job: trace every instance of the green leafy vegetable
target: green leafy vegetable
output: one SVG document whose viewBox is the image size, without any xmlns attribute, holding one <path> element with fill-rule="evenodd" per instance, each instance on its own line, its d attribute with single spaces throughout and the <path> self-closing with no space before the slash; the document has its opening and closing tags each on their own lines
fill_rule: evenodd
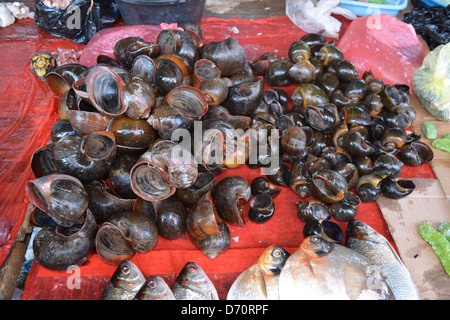
<svg viewBox="0 0 450 320">
<path fill-rule="evenodd" d="M 421 236 L 431 247 L 433 251 L 439 258 L 448 276 L 450 276 L 450 243 L 442 233 L 434 229 L 430 221 L 426 221 L 419 226 L 418 231 Z"/>
</svg>

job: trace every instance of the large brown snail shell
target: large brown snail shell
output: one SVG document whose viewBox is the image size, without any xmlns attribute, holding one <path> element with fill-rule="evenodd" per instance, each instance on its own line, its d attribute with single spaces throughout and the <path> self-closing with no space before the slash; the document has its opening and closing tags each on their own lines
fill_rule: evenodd
<svg viewBox="0 0 450 320">
<path fill-rule="evenodd" d="M 292 101 L 294 105 L 293 111 L 301 111 L 305 110 L 307 106 L 314 105 L 312 106 L 322 105 L 328 103 L 329 101 L 328 97 L 322 88 L 315 84 L 311 83 L 304 83 L 296 87 L 292 95 Z"/>
<path fill-rule="evenodd" d="M 144 253 L 153 249 L 157 242 L 158 232 L 156 225 L 151 219 L 141 212 L 129 211 L 123 211 L 113 216 L 102 224 L 96 235 L 95 242 L 97 252 L 100 258 L 105 262 L 112 265 L 117 265 L 124 260 L 130 260 L 138 253 Z"/>
<path fill-rule="evenodd" d="M 257 177 L 252 181 L 251 186 L 251 191 L 254 196 L 258 195 L 259 194 L 267 194 L 271 196 L 273 198 L 278 195 L 281 191 L 281 190 L 282 189 L 275 185 L 270 183 L 267 178 L 263 177 Z"/>
<path fill-rule="evenodd" d="M 192 159 L 192 155 L 180 145 L 168 140 L 160 140 L 152 145 L 150 149 L 144 153 L 133 167 L 130 173 L 131 185 L 134 192 L 140 197 L 149 201 L 163 200 L 169 197 L 175 193 L 176 188 L 187 188 L 194 184 L 197 179 L 198 173 L 198 167 L 192 161 L 184 162 L 184 159 L 176 157 L 174 150 L 189 153 L 189 159 Z"/>
<path fill-rule="evenodd" d="M 290 69 L 295 65 L 291 61 L 287 60 L 277 60 L 272 62 L 266 71 L 265 78 L 268 84 L 273 87 L 280 86 L 286 86 L 292 84 L 292 79 L 289 74 Z M 295 75 L 295 68 L 293 71 L 293 75 Z"/>
<path fill-rule="evenodd" d="M 133 119 L 125 116 L 123 117 L 117 117 L 112 120 L 109 125 L 109 130 L 114 134 L 118 150 L 119 151 L 138 152 L 142 152 L 148 149 L 149 146 L 154 142 L 157 137 L 157 131 L 144 119 Z"/>
<path fill-rule="evenodd" d="M 307 141 L 307 136 L 304 130 L 300 127 L 296 126 L 292 126 L 284 131 L 282 135 L 281 141 L 281 145 L 283 149 L 284 154 L 288 156 L 295 157 L 302 157 L 306 153 Z"/>
<path fill-rule="evenodd" d="M 200 88 L 201 84 L 207 80 L 208 80 L 221 77 L 221 72 L 219 68 L 210 60 L 206 59 L 200 59 L 195 62 L 194 66 L 193 77 L 193 86 L 197 88 Z"/>
<path fill-rule="evenodd" d="M 238 176 L 229 176 L 219 181 L 213 191 L 213 199 L 219 215 L 225 222 L 241 226 L 245 226 L 244 205 L 249 201 L 251 194 L 251 188 L 249 184 L 245 179 Z"/>
<path fill-rule="evenodd" d="M 100 112 L 112 116 L 119 116 L 125 113 L 126 109 L 126 105 L 121 102 L 122 94 L 125 87 L 125 83 L 122 78 L 108 67 L 104 66 L 96 66 L 89 71 L 86 78 L 86 93 L 91 104 Z"/>
<path fill-rule="evenodd" d="M 265 223 L 273 217 L 275 210 L 275 205 L 272 197 L 268 194 L 258 194 L 250 200 L 250 209 L 248 215 L 250 220 L 256 223 Z"/>
<path fill-rule="evenodd" d="M 389 176 L 381 181 L 380 188 L 382 195 L 388 198 L 395 199 L 400 199 L 405 197 L 412 193 L 415 188 L 415 183 L 411 180 L 396 178 Z"/>
<path fill-rule="evenodd" d="M 297 160 L 293 165 L 290 171 L 289 176 L 289 185 L 292 190 L 302 198 L 306 198 L 312 194 L 310 183 L 310 176 L 305 162 L 301 160 Z"/>
<path fill-rule="evenodd" d="M 187 188 L 181 189 L 181 188 L 176 190 L 176 196 L 182 201 L 185 206 L 190 208 L 195 205 L 199 198 L 208 192 L 213 190 L 215 185 L 215 177 L 212 173 L 208 172 L 204 172 L 199 174 L 197 179 L 193 185 Z"/>
<path fill-rule="evenodd" d="M 311 82 L 314 80 L 315 76 L 315 66 L 308 60 L 302 60 L 304 61 L 299 61 L 294 64 L 288 71 L 289 76 L 294 82 L 299 83 L 306 83 Z"/>
<path fill-rule="evenodd" d="M 340 81 L 344 82 L 348 82 L 355 79 L 359 77 L 359 73 L 356 69 L 355 65 L 351 61 L 342 59 L 338 60 L 337 60 L 332 64 L 332 68 L 335 72 Z"/>
<path fill-rule="evenodd" d="M 407 165 L 416 167 L 421 165 L 432 160 L 434 156 L 432 149 L 425 143 L 420 141 L 413 141 L 412 143 L 406 144 L 400 148 L 400 151 L 398 155 L 400 160 Z"/>
<path fill-rule="evenodd" d="M 222 220 L 218 225 L 219 234 L 214 234 L 208 235 L 204 238 L 200 239 L 193 239 L 194 244 L 201 249 L 202 253 L 209 257 L 210 259 L 214 259 L 221 253 L 225 252 L 228 248 L 231 242 L 231 238 L 230 231 L 226 223 L 225 224 Z"/>
<path fill-rule="evenodd" d="M 377 200 L 381 194 L 381 190 L 380 186 L 382 181 L 390 174 L 385 172 L 387 170 L 379 169 L 370 171 L 371 172 L 361 176 L 356 186 L 356 193 L 362 202 L 371 202 Z"/>
<path fill-rule="evenodd" d="M 301 61 L 309 60 L 311 56 L 311 51 L 309 46 L 305 41 L 301 40 L 298 40 L 293 42 L 290 46 L 288 50 L 288 55 L 290 60 L 294 63 Z"/>
<path fill-rule="evenodd" d="M 296 203 L 297 209 L 297 215 L 301 221 L 305 222 L 312 219 L 317 221 L 328 220 L 332 218 L 332 214 L 326 203 L 317 199 L 311 199 L 304 201 L 299 201 Z"/>
<path fill-rule="evenodd" d="M 112 117 L 106 114 L 96 112 L 92 112 L 80 110 L 67 110 L 68 118 L 72 126 L 76 131 L 82 135 L 87 135 L 91 134 L 95 132 L 106 131 L 110 122 Z"/>
<path fill-rule="evenodd" d="M 130 172 L 132 168 L 136 163 L 140 155 L 138 152 L 137 154 L 131 153 L 130 154 L 124 153 L 118 153 L 108 172 L 108 176 L 111 186 L 116 194 L 125 199 L 134 199 L 138 197 L 133 191 L 131 187 L 130 176 Z"/>
<path fill-rule="evenodd" d="M 53 154 L 54 142 L 46 146 L 36 149 L 33 153 L 30 163 L 30 167 L 33 174 L 35 178 L 39 178 L 43 176 L 52 174 L 57 173 L 57 169 L 55 164 L 53 160 Z"/>
<path fill-rule="evenodd" d="M 97 180 L 105 175 L 108 171 L 110 166 L 116 155 L 116 144 L 114 134 L 108 131 L 96 132 L 83 137 L 77 136 L 68 136 L 61 139 L 55 143 L 53 153 L 53 160 L 59 172 L 65 173 L 74 176 L 83 182 L 87 182 Z"/>
<path fill-rule="evenodd" d="M 267 52 L 265 53 L 264 53 L 258 58 L 254 60 L 250 63 L 250 66 L 255 74 L 257 75 L 264 76 L 269 68 L 271 63 L 277 60 L 279 60 L 276 54 L 272 52 Z"/>
<path fill-rule="evenodd" d="M 151 86 L 155 88 L 157 63 L 150 57 L 145 55 L 141 55 L 134 60 L 133 65 L 131 71 L 132 75 L 139 76 Z"/>
<path fill-rule="evenodd" d="M 227 98 L 223 101 L 222 105 L 233 115 L 239 115 L 248 116 L 252 115 L 258 106 L 262 102 L 264 91 L 264 79 L 260 77 L 254 79 L 242 82 L 235 86 L 229 87 L 228 92 Z"/>
<path fill-rule="evenodd" d="M 313 195 L 318 199 L 326 203 L 330 204 L 341 201 L 348 190 L 348 184 L 346 179 L 340 174 L 333 170 L 326 169 L 318 172 L 313 178 L 311 182 L 311 187 Z"/>
<path fill-rule="evenodd" d="M 156 60 L 157 66 L 155 77 L 155 86 L 161 95 L 165 95 L 173 89 L 178 86 L 182 85 L 184 82 L 184 75 L 182 69 L 173 61 L 169 59 L 165 58 L 160 58 Z"/>
<path fill-rule="evenodd" d="M 316 77 L 314 82 L 322 88 L 329 97 L 332 93 L 338 88 L 340 84 L 339 79 L 336 74 L 336 73 L 329 71 L 328 71 L 321 73 L 317 78 Z"/>
<path fill-rule="evenodd" d="M 69 229 L 64 230 L 54 229 L 50 227 L 45 227 L 37 233 L 33 241 L 33 248 L 34 256 L 37 262 L 46 268 L 53 270 L 66 270 L 71 266 L 80 266 L 86 262 L 95 250 L 95 238 L 97 230 L 97 225 L 92 214 L 88 209 L 84 217 L 84 221 L 81 227 L 75 226 Z"/>
<path fill-rule="evenodd" d="M 359 131 L 351 130 L 345 133 L 342 137 L 342 148 L 354 156 L 368 156 L 376 152 L 376 147 L 366 140 L 364 138 Z"/>
<path fill-rule="evenodd" d="M 127 37 L 118 40 L 115 42 L 113 50 L 115 58 L 123 64 L 123 66 L 129 70 L 131 69 L 134 61 L 138 56 L 145 55 L 154 58 L 161 54 L 161 46 L 157 44 L 150 42 L 145 42 L 142 38 L 138 37 Z"/>
<path fill-rule="evenodd" d="M 384 153 L 379 156 L 378 156 L 374 162 L 374 168 L 386 170 L 390 172 L 390 176 L 394 178 L 396 178 L 400 176 L 403 165 L 404 165 L 403 162 L 398 159 L 394 154 L 390 153 Z"/>
<path fill-rule="evenodd" d="M 57 141 L 61 138 L 65 136 L 78 134 L 78 133 L 72 126 L 69 120 L 67 119 L 58 119 L 53 125 L 51 128 L 50 133 L 50 139 L 53 143 Z"/>
<path fill-rule="evenodd" d="M 124 211 L 129 211 L 133 210 L 135 199 L 123 199 L 114 195 L 105 181 L 101 180 L 102 181 L 94 181 L 84 186 L 89 197 L 89 203 L 88 207 L 94 216 L 97 224 L 101 224 L 115 214 Z"/>
<path fill-rule="evenodd" d="M 83 77 L 84 73 L 87 69 L 87 67 L 80 64 L 66 64 L 57 67 L 48 73 L 47 73 L 45 77 L 45 81 L 47 85 L 55 94 L 59 95 L 63 95 L 71 89 L 73 82 L 77 81 Z"/>
<path fill-rule="evenodd" d="M 72 176 L 63 174 L 51 174 L 27 182 L 25 189 L 27 196 L 32 204 L 48 214 L 57 224 L 63 227 L 70 227 L 76 224 L 82 217 L 85 213 L 88 207 L 88 195 L 82 183 L 76 178 Z"/>
<path fill-rule="evenodd" d="M 332 43 L 328 43 L 323 45 L 320 49 L 318 53 L 318 56 L 322 62 L 325 68 L 326 67 L 327 68 L 332 65 L 335 61 L 343 59 L 343 55 L 341 51 L 337 46 Z"/>
<path fill-rule="evenodd" d="M 186 223 L 187 211 L 185 207 L 181 201 L 175 196 L 172 196 L 166 199 L 154 202 L 153 205 L 155 210 L 156 216 L 156 223 L 158 231 L 158 234 L 167 239 L 172 240 L 184 237 L 186 230 Z"/>
<path fill-rule="evenodd" d="M 346 192 L 343 199 L 340 201 L 331 205 L 330 208 L 333 216 L 336 220 L 341 222 L 345 222 L 349 221 L 355 217 L 357 212 L 357 209 L 361 202 L 361 199 L 355 194 L 350 192 Z"/>
<path fill-rule="evenodd" d="M 202 51 L 201 57 L 208 59 L 216 64 L 216 65 L 221 71 L 221 75 L 224 77 L 230 76 L 239 71 L 243 68 L 246 61 L 246 56 L 245 52 L 243 48 L 234 37 L 230 37 L 226 39 L 221 41 L 213 41 L 203 46 Z"/>
<path fill-rule="evenodd" d="M 327 134 L 333 132 L 340 122 L 340 119 L 337 108 L 334 104 L 328 103 L 327 104 L 316 106 L 310 106 L 306 107 L 305 112 L 306 119 L 309 125 L 315 130 L 322 131 Z"/>
<path fill-rule="evenodd" d="M 205 97 L 202 92 L 198 89 L 194 87 L 190 86 L 178 86 L 170 91 L 167 95 L 163 101 L 163 104 L 168 104 L 182 111 L 188 116 L 192 118 L 197 119 L 201 118 L 208 110 L 208 105 Z"/>
<path fill-rule="evenodd" d="M 225 80 L 222 78 L 211 78 L 213 79 L 208 79 L 203 82 L 202 83 L 199 88 L 205 97 L 206 101 L 208 102 L 208 106 L 217 106 L 221 104 L 226 98 L 228 94 L 228 87 Z"/>
<path fill-rule="evenodd" d="M 182 129 L 186 130 L 190 132 L 193 131 L 194 119 L 185 114 L 183 111 L 175 107 L 168 105 L 162 105 L 156 108 L 147 120 L 151 127 L 158 131 L 159 136 L 165 140 L 171 140 L 174 132 L 178 129 Z"/>
<path fill-rule="evenodd" d="M 208 236 L 218 234 L 220 234 L 219 225 L 222 221 L 217 212 L 216 207 L 213 200 L 211 191 L 208 191 L 200 197 L 194 205 L 189 211 L 187 215 L 186 222 L 187 231 L 192 238 L 198 240 L 206 238 Z"/>
<path fill-rule="evenodd" d="M 142 78 L 137 76 L 132 76 L 130 80 L 126 84 L 124 89 L 122 93 L 121 102 L 126 110 L 125 115 L 132 119 L 136 120 L 143 119 L 148 119 L 151 109 L 155 103 L 155 96 L 154 91 L 152 86 Z"/>
</svg>

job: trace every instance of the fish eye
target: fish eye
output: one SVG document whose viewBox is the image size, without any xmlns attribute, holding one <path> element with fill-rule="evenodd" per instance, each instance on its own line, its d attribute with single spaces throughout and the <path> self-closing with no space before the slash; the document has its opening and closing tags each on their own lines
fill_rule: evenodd
<svg viewBox="0 0 450 320">
<path fill-rule="evenodd" d="M 280 257 L 282 255 L 281 250 L 277 249 L 273 251 L 272 255 L 275 257 Z"/>
<path fill-rule="evenodd" d="M 121 270 L 122 273 L 125 274 L 129 274 L 130 270 L 131 269 L 127 266 L 123 266 Z"/>
<path fill-rule="evenodd" d="M 319 243 L 321 239 L 319 236 L 314 236 L 316 235 L 312 236 L 311 235 L 310 241 L 313 243 Z"/>
<path fill-rule="evenodd" d="M 147 286 L 151 289 L 155 289 L 157 286 L 156 281 L 152 280 L 148 282 Z"/>
<path fill-rule="evenodd" d="M 188 268 L 188 272 L 192 274 L 196 274 L 197 272 L 197 268 L 193 266 L 192 266 Z"/>
</svg>

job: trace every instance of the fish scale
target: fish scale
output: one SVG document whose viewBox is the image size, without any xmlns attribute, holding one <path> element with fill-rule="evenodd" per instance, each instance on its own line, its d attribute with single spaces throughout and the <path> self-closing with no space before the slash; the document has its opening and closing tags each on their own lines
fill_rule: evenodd
<svg viewBox="0 0 450 320">
<path fill-rule="evenodd" d="M 394 295 L 397 300 L 419 300 L 420 296 L 410 273 L 386 238 L 377 232 L 371 227 L 360 221 L 356 220 L 349 223 L 347 234 L 346 246 L 368 258 L 379 267 Z"/>
</svg>

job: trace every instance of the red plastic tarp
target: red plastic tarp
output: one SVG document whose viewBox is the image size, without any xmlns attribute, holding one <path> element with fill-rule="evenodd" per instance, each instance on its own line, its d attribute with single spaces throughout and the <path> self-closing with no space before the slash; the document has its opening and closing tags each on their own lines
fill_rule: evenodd
<svg viewBox="0 0 450 320">
<path fill-rule="evenodd" d="M 28 204 L 24 191 L 25 182 L 33 178 L 29 166 L 30 158 L 34 150 L 47 144 L 51 127 L 57 119 L 58 98 L 45 85 L 32 74 L 29 63 L 33 52 L 41 50 L 57 52 L 59 48 L 80 50 L 86 48 L 82 57 L 84 63 L 91 64 L 96 53 L 111 53 L 113 42 L 103 41 L 109 37 L 113 38 L 128 28 L 101 30 L 86 47 L 67 40 L 53 37 L 38 28 L 32 20 L 18 21 L 12 26 L 0 30 L 0 173 L 0 219 L 10 221 L 13 226 L 10 240 L 0 249 L 0 266 L 4 262 L 23 222 Z M 220 298 L 224 299 L 229 288 L 237 275 L 253 264 L 267 246 L 274 244 L 285 247 L 291 253 L 298 247 L 303 238 L 302 232 L 304 224 L 297 218 L 295 204 L 300 198 L 287 187 L 275 198 L 276 214 L 265 224 L 256 224 L 248 221 L 246 227 L 229 226 L 232 238 L 230 248 L 213 261 L 205 256 L 186 238 L 172 241 L 159 237 L 156 247 L 146 254 L 138 254 L 134 260 L 145 276 L 160 275 L 171 285 L 185 263 L 191 261 L 199 263 L 217 287 Z M 250 20 L 205 18 L 201 23 L 205 42 L 234 37 L 243 45 L 249 62 L 268 50 L 277 53 L 280 58 L 286 58 L 289 45 L 306 33 L 297 28 L 287 17 Z M 22 299 L 98 299 L 116 267 L 103 263 L 95 253 L 80 269 L 81 279 L 80 289 L 68 289 L 71 273 L 51 271 L 34 263 L 29 274 Z M 357 218 L 368 223 L 392 242 L 392 238 L 376 202 L 361 205 L 358 209 Z M 404 167 L 402 177 L 435 178 L 431 165 L 427 164 L 418 168 Z M 244 177 L 250 182 L 260 174 L 258 169 L 250 170 L 246 166 L 223 173 L 216 180 L 228 175 L 236 175 Z M 144 36 L 148 40 L 154 40 L 160 27 L 146 26 Z M 342 34 L 348 28 L 350 21 L 343 21 Z M 295 86 L 283 87 L 290 95 Z M 339 223 L 345 232 L 346 223 Z"/>
</svg>

